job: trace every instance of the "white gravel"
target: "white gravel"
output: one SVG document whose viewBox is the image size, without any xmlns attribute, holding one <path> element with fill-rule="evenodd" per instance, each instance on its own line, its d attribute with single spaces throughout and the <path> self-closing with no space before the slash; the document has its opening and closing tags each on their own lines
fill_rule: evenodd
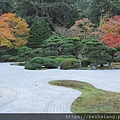
<svg viewBox="0 0 120 120">
<path fill-rule="evenodd" d="M 35 70 L 37 71 L 31 70 L 25 70 L 23 66 L 13 66 L 9 64 L 11 63 L 0 63 L 0 113 L 70 113 L 70 107 L 72 103 L 76 98 L 82 94 L 81 92 L 73 89 L 62 87 L 53 86 L 48 84 L 48 81 L 55 80 L 75 80 L 82 81 L 90 83 L 96 87 L 102 89 L 110 91 L 119 92 L 120 92 L 120 70 L 61 70 L 57 69 L 43 70 Z"/>
</svg>

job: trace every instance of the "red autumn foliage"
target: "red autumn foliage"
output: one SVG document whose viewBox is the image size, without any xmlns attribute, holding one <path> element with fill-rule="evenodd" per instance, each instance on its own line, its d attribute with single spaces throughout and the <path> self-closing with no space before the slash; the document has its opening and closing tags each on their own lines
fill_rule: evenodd
<svg viewBox="0 0 120 120">
<path fill-rule="evenodd" d="M 118 46 L 120 46 L 120 15 L 117 16 L 117 15 L 109 19 L 107 23 L 101 27 L 107 32 L 105 35 L 104 34 L 101 40 L 103 42 L 107 45 L 114 48 Z"/>
</svg>

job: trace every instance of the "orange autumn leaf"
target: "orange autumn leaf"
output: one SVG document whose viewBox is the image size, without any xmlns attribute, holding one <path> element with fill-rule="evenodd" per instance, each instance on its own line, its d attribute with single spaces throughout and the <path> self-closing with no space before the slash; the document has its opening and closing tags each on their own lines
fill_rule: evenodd
<svg viewBox="0 0 120 120">
<path fill-rule="evenodd" d="M 7 39 L 11 40 L 15 40 L 15 37 L 13 36 L 12 31 L 13 29 L 9 27 L 9 25 L 6 21 L 4 17 L 5 16 L 0 16 L 0 39 L 6 38 Z"/>
<path fill-rule="evenodd" d="M 6 39 L 10 41 L 11 41 L 11 46 L 14 47 L 18 47 L 22 45 L 26 44 L 27 39 L 29 30 L 28 25 L 25 20 L 13 13 L 5 13 L 7 14 L 2 14 L 4 15 L 0 16 L 2 18 L 0 22 L 1 23 L 2 20 L 2 24 L 0 24 L 1 27 L 0 28 L 0 35 L 1 39 Z"/>
</svg>

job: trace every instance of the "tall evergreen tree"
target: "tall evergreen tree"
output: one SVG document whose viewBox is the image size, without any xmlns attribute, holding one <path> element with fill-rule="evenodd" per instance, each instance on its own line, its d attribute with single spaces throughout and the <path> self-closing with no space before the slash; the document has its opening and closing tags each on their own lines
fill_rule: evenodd
<svg viewBox="0 0 120 120">
<path fill-rule="evenodd" d="M 31 27 L 29 34 L 29 38 L 27 44 L 27 46 L 34 49 L 35 48 L 40 48 L 41 47 L 44 40 L 50 37 L 51 33 L 50 27 L 49 27 L 48 23 L 44 20 L 40 21 L 42 22 L 34 22 L 32 26 Z"/>
</svg>

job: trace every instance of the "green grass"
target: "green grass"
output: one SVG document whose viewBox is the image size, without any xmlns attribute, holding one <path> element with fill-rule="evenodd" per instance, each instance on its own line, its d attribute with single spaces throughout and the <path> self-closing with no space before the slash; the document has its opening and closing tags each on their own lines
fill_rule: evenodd
<svg viewBox="0 0 120 120">
<path fill-rule="evenodd" d="M 50 81 L 49 84 L 53 85 L 62 86 L 66 87 L 73 88 L 82 92 L 82 95 L 76 99 L 73 103 L 71 107 L 71 111 L 74 113 L 120 113 L 120 93 L 115 92 L 111 92 L 95 88 L 94 86 L 85 82 L 76 81 L 72 80 L 56 80 L 58 81 L 54 80 L 56 81 Z"/>
</svg>

